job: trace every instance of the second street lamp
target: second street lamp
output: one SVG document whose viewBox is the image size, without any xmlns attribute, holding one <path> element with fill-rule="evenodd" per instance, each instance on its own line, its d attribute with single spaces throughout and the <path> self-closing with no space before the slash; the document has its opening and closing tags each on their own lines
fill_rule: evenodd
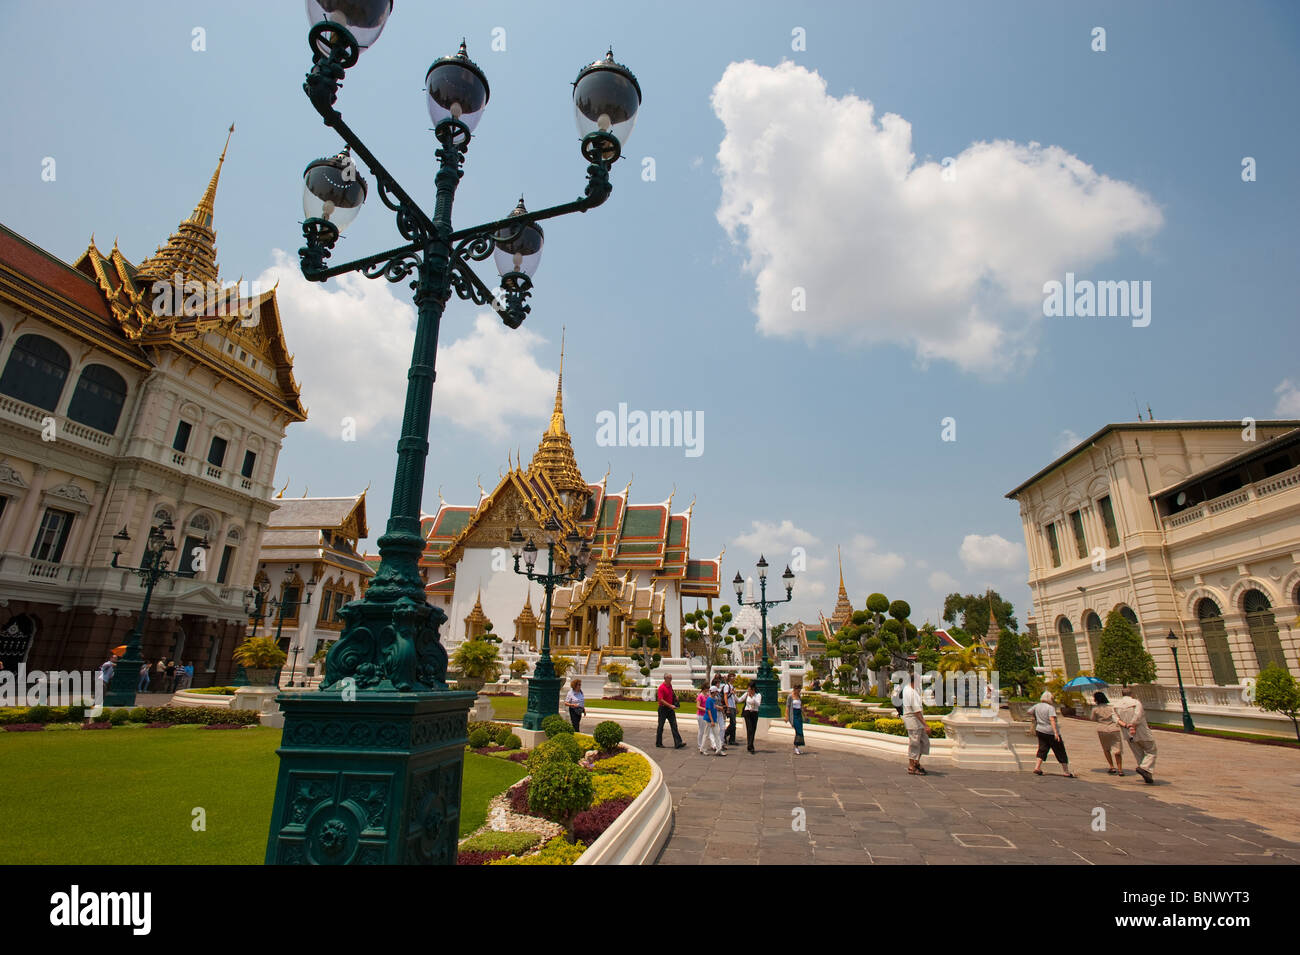
<svg viewBox="0 0 1300 955">
<path fill-rule="evenodd" d="M 372 721 L 384 735 L 385 771 L 394 777 L 393 808 L 380 829 L 360 823 L 325 792 L 301 806 L 294 795 L 297 778 L 334 778 L 345 788 L 343 773 L 355 770 L 364 742 L 333 746 L 283 745 L 266 862 L 455 864 L 465 726 L 474 694 L 447 690 L 448 656 L 438 632 L 447 619 L 442 609 L 428 602 L 418 563 L 425 547 L 421 516 L 439 330 L 445 307 L 453 294 L 476 305 L 492 307 L 511 328 L 525 320 L 542 235 L 540 221 L 601 206 L 612 192 L 609 174 L 633 125 L 642 98 L 636 78 L 610 54 L 580 70 L 572 91 L 588 170 L 582 197 L 533 212 L 519 205 L 506 217 L 456 231 L 451 212 L 469 144 L 491 96 L 486 75 L 469 57 L 463 40 L 457 53 L 436 59 L 425 74 L 425 101 L 437 141 L 434 203 L 431 214 L 415 202 L 344 120 L 335 104 L 346 73 L 381 33 L 393 8 L 390 0 L 308 0 L 312 66 L 302 87 L 314 108 L 348 148 L 331 160 L 308 166 L 304 177 L 304 244 L 299 251 L 303 277 L 316 282 L 352 272 L 393 282 L 409 281 L 414 293 L 416 321 L 389 520 L 377 543 L 381 562 L 362 598 L 342 607 L 343 630 L 326 655 L 324 677 L 319 692 L 281 695 L 286 740 L 321 739 L 344 723 L 357 727 L 357 740 L 369 738 L 354 721 Z M 372 189 L 394 216 L 403 245 L 327 267 L 340 235 Z M 491 258 L 498 248 L 509 257 L 498 294 L 476 275 L 471 264 Z M 363 185 L 355 163 L 365 166 L 372 184 Z M 295 821 L 309 817 L 305 830 Z"/>
<path fill-rule="evenodd" d="M 787 593 L 785 599 L 766 599 L 767 562 L 762 554 L 755 567 L 759 570 L 760 587 L 760 599 L 747 601 L 743 597 L 745 582 L 738 571 L 732 583 L 740 606 L 755 606 L 760 610 L 762 643 L 758 672 L 754 682 L 761 697 L 759 716 L 768 718 L 780 717 L 779 694 L 779 682 L 772 667 L 768 651 L 767 634 L 767 612 L 770 608 L 792 600 L 794 574 L 787 565 L 782 577 Z"/>
<path fill-rule="evenodd" d="M 1182 719 L 1184 731 L 1190 733 L 1195 732 L 1195 727 L 1189 710 L 1178 659 L 1178 637 L 1172 629 L 1168 633 L 1167 639 L 1172 652 L 1179 688 L 1182 707 Z"/>
</svg>

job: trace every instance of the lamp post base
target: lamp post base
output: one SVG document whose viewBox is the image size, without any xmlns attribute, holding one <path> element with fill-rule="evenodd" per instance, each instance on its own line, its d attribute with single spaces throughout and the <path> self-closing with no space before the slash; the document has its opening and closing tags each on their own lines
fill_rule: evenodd
<svg viewBox="0 0 1300 955">
<path fill-rule="evenodd" d="M 779 692 L 780 686 L 779 679 L 773 671 L 769 660 L 765 658 L 759 665 L 757 674 L 754 680 L 754 684 L 761 698 L 761 702 L 758 711 L 760 719 L 769 718 L 780 719 L 782 715 L 779 700 Z"/>
<path fill-rule="evenodd" d="M 528 705 L 523 720 L 523 728 L 534 731 L 541 731 L 542 722 L 546 717 L 557 714 L 559 710 L 559 694 L 564 681 L 561 676 L 549 677 L 535 677 L 529 680 L 528 689 Z"/>
<path fill-rule="evenodd" d="M 285 692 L 277 699 L 286 719 L 265 864 L 343 865 L 356 864 L 454 865 L 456 860 L 467 714 L 476 694 L 454 692 L 333 691 Z"/>
</svg>

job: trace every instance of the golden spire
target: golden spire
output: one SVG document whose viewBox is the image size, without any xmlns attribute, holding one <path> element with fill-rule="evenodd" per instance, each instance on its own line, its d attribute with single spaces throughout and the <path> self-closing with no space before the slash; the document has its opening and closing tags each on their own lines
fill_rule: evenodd
<svg viewBox="0 0 1300 955">
<path fill-rule="evenodd" d="M 829 619 L 837 630 L 848 623 L 852 619 L 853 609 L 845 587 L 843 578 L 842 557 L 839 546 L 837 544 L 837 556 L 839 563 L 839 588 L 837 602 L 834 610 Z"/>
<path fill-rule="evenodd" d="M 171 282 L 176 274 L 180 274 L 182 282 L 191 280 L 206 284 L 217 284 L 218 266 L 216 258 L 215 233 L 212 227 L 215 195 L 229 142 L 234 126 L 232 122 L 226 143 L 206 190 L 191 215 L 182 221 L 165 246 L 159 247 L 155 254 L 141 263 L 136 272 L 136 285 L 144 285 L 156 281 Z"/>
<path fill-rule="evenodd" d="M 545 471 L 558 492 L 570 492 L 576 497 L 585 498 L 590 495 L 590 490 L 578 467 L 564 419 L 562 399 L 563 358 L 564 344 L 562 331 L 562 349 L 555 402 L 549 427 L 543 435 L 529 467 L 529 471 Z"/>
</svg>

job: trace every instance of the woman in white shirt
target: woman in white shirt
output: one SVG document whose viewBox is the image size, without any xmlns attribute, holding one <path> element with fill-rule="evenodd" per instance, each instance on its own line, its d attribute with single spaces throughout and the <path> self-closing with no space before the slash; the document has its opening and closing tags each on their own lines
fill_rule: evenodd
<svg viewBox="0 0 1300 955">
<path fill-rule="evenodd" d="M 1035 775 L 1043 775 L 1042 764 L 1049 751 L 1053 753 L 1064 770 L 1063 775 L 1069 778 L 1076 778 L 1069 768 L 1068 757 L 1060 733 L 1057 714 L 1054 707 L 1052 693 L 1045 691 L 1040 698 L 1040 702 L 1032 707 L 1030 713 L 1033 719 L 1038 740 L 1037 761 L 1033 771 Z"/>
<path fill-rule="evenodd" d="M 750 683 L 740 698 L 740 703 L 746 728 L 747 740 L 747 750 L 750 754 L 755 752 L 754 741 L 757 735 L 757 729 L 758 713 L 762 700 L 761 694 L 757 692 L 754 682 Z"/>
<path fill-rule="evenodd" d="M 564 703 L 568 708 L 573 729 L 575 733 L 580 732 L 580 721 L 585 712 L 585 697 L 581 689 L 581 679 L 573 679 Z"/>
</svg>

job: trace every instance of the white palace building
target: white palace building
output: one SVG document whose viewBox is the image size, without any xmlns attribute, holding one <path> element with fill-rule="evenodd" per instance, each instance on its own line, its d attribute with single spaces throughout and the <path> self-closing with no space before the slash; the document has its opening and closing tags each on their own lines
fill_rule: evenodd
<svg viewBox="0 0 1300 955">
<path fill-rule="evenodd" d="M 1300 624 L 1300 420 L 1146 421 L 1106 425 L 1007 494 L 1020 508 L 1030 568 L 1028 581 L 1034 604 L 1031 626 L 1037 633 L 1047 669 L 1061 668 L 1069 675 L 1092 668 L 1106 613 L 1117 608 L 1137 625 L 1157 665 L 1159 687 L 1143 688 L 1149 703 L 1172 712 L 1180 710 L 1170 631 L 1176 636 L 1182 676 L 1197 723 L 1235 715 L 1258 722 L 1269 718 L 1244 705 L 1243 684 L 1273 662 L 1300 676 Z"/>
</svg>

